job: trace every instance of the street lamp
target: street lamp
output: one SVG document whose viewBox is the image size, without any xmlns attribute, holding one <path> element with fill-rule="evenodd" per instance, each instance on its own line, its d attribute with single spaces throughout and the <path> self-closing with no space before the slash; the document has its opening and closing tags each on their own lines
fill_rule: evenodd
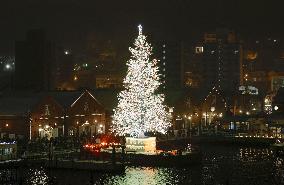
<svg viewBox="0 0 284 185">
<path fill-rule="evenodd" d="M 206 125 L 206 121 L 207 123 L 206 117 L 207 119 L 207 113 L 203 113 L 203 114 L 205 121 L 205 127 Z"/>
<path fill-rule="evenodd" d="M 274 106 L 274 110 L 276 111 L 280 108 L 277 106 L 278 105 Z"/>
<path fill-rule="evenodd" d="M 210 122 L 209 122 L 211 125 L 213 118 L 213 112 L 215 111 L 215 107 L 211 107 L 210 109 L 211 111 L 210 118 Z"/>
<path fill-rule="evenodd" d="M 190 116 L 188 116 L 189 124 L 189 129 L 190 139 L 191 137 L 192 125 L 191 124 L 192 122 L 191 121 L 192 117 Z"/>
</svg>

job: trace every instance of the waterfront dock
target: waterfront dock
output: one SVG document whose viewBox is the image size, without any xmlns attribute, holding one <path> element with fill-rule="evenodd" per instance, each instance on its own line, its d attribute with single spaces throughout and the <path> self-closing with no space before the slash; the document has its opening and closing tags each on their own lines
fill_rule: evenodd
<svg viewBox="0 0 284 185">
<path fill-rule="evenodd" d="M 4 163 L 0 163 L 0 169 L 4 169 L 15 168 L 15 169 L 29 167 L 27 168 L 37 167 L 41 167 L 53 169 L 59 169 L 80 170 L 84 170 L 102 172 L 122 172 L 126 169 L 125 168 L 124 164 L 120 162 L 115 162 L 115 163 L 108 161 L 83 160 L 54 160 L 42 159 L 39 159 L 35 160 L 21 160 L 9 161 Z"/>
</svg>

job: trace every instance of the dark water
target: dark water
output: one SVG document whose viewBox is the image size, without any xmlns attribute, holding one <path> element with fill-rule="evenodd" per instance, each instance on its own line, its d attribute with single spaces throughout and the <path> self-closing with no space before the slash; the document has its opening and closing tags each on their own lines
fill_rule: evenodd
<svg viewBox="0 0 284 185">
<path fill-rule="evenodd" d="M 185 169 L 171 168 L 149 168 L 145 167 L 141 168 L 128 167 L 124 174 L 111 174 L 95 173 L 80 171 L 80 172 L 68 170 L 69 171 L 49 171 L 45 169 L 31 169 L 27 171 L 25 177 L 22 181 L 22 184 L 32 184 L 37 185 L 41 184 L 80 185 L 108 184 L 113 185 L 146 185 L 165 184 L 172 185 L 176 184 L 203 185 L 284 185 L 284 158 L 275 157 L 270 149 L 264 148 L 257 148 L 235 147 L 221 146 L 203 145 L 201 148 L 203 152 L 203 161 L 201 166 L 193 166 Z"/>
</svg>

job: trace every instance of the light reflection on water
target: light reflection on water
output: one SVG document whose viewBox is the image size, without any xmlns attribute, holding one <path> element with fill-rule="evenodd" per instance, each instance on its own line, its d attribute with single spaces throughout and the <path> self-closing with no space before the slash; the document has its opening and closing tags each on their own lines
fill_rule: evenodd
<svg viewBox="0 0 284 185">
<path fill-rule="evenodd" d="M 215 146 L 202 146 L 203 156 L 202 165 L 190 167 L 185 169 L 173 168 L 128 167 L 124 174 L 116 174 L 94 173 L 83 171 L 77 171 L 57 170 L 47 173 L 47 170 L 41 169 L 35 169 L 28 171 L 25 177 L 27 184 L 36 185 L 34 184 L 45 185 L 55 184 L 62 185 L 118 185 L 165 185 L 176 185 L 180 184 L 197 185 L 275 185 L 284 184 L 284 158 L 275 157 L 270 149 L 264 148 L 227 147 Z M 56 179 L 56 183 L 50 183 L 50 179 Z M 0 170 L 0 176 L 2 173 Z"/>
<path fill-rule="evenodd" d="M 284 184 L 284 179 L 283 181 L 284 173 L 284 169 L 283 158 L 275 157 L 270 149 L 266 148 L 249 148 L 241 147 L 243 148 L 233 147 L 211 147 L 207 151 L 205 148 L 205 155 L 203 158 L 203 167 L 201 183 L 204 184 L 216 184 L 249 185 L 273 185 Z"/>
<path fill-rule="evenodd" d="M 157 184 L 166 185 L 172 185 L 179 184 L 183 182 L 187 184 L 191 184 L 193 182 L 192 175 L 192 169 L 186 169 L 164 168 L 150 168 L 148 167 L 138 168 L 131 167 L 126 169 L 125 175 L 121 175 L 111 176 L 107 178 L 103 182 L 102 184 L 106 184 L 127 185 L 137 185 L 135 184 L 144 185 L 153 185 Z"/>
<path fill-rule="evenodd" d="M 42 168 L 38 169 L 30 169 L 28 174 L 27 177 L 28 177 L 26 183 L 30 185 L 48 185 L 49 183 L 49 178 L 46 173 L 44 169 Z"/>
</svg>

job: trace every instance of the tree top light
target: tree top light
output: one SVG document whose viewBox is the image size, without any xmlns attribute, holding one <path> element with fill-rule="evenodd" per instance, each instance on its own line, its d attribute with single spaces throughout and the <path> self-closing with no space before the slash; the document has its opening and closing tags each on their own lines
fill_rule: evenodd
<svg viewBox="0 0 284 185">
<path fill-rule="evenodd" d="M 142 35 L 142 30 L 143 28 L 141 24 L 139 26 L 138 24 L 139 35 Z"/>
</svg>

